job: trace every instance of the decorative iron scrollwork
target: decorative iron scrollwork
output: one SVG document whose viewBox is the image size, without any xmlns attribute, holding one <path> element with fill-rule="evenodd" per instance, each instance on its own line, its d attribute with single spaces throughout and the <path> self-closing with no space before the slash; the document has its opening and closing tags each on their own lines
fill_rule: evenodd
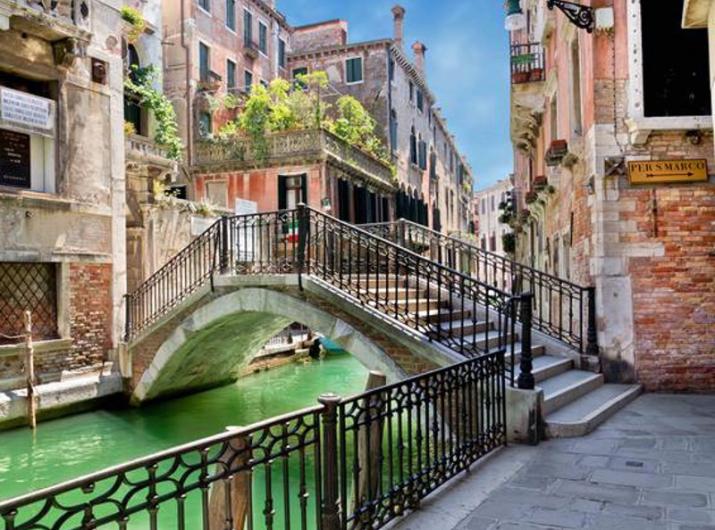
<svg viewBox="0 0 715 530">
<path fill-rule="evenodd" d="M 585 30 L 590 33 L 593 31 L 595 25 L 594 10 L 592 7 L 583 5 L 565 0 L 547 0 L 547 7 L 552 10 L 554 7 L 558 7 L 566 16 L 568 19 L 578 27 Z"/>
</svg>

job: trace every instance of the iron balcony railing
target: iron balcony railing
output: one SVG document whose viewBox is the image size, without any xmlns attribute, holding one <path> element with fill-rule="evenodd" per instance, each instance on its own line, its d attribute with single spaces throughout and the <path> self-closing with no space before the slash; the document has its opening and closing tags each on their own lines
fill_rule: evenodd
<svg viewBox="0 0 715 530">
<path fill-rule="evenodd" d="M 294 210 L 226 217 L 218 221 L 127 297 L 126 340 L 132 341 L 167 315 L 201 287 L 210 284 L 215 274 L 297 274 L 302 289 L 302 278 L 307 275 L 350 297 L 354 303 L 389 318 L 393 324 L 415 331 L 465 357 L 475 357 L 495 351 L 507 351 L 509 381 L 514 384 L 516 336 L 515 321 L 519 312 L 521 321 L 521 370 L 527 377 L 520 386 L 532 389 L 531 366 L 530 319 L 525 316 L 531 307 L 530 294 L 525 293 L 517 297 L 497 286 L 489 284 L 391 241 L 307 207 L 301 206 Z"/>
<path fill-rule="evenodd" d="M 0 526 L 2 530 L 54 529 L 58 530 L 129 529 L 175 530 L 260 529 L 343 530 L 361 528 L 379 529 L 419 505 L 421 499 L 489 453 L 506 444 L 506 408 L 503 352 L 497 352 L 381 387 L 344 400 L 334 395 L 321 395 L 319 405 L 205 438 L 0 503 Z"/>
<path fill-rule="evenodd" d="M 544 81 L 545 77 L 545 68 L 543 47 L 537 43 L 530 43 L 526 44 L 511 44 L 511 74 L 512 84 L 517 84 Z"/>
<path fill-rule="evenodd" d="M 445 235 L 407 220 L 399 220 L 395 222 L 361 225 L 362 228 L 378 236 L 413 250 L 433 262 L 438 263 L 474 278 L 480 282 L 516 296 L 526 293 L 532 294 L 532 327 L 589 355 L 598 355 L 595 302 L 595 288 L 582 286 L 517 262 L 509 258 L 483 249 L 462 239 Z"/>
</svg>

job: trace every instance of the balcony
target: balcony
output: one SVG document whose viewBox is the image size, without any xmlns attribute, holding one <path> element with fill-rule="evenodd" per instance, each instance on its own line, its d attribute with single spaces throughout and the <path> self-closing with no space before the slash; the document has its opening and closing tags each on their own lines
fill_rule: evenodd
<svg viewBox="0 0 715 530">
<path fill-rule="evenodd" d="M 373 157 L 369 154 L 349 144 L 326 130 L 297 130 L 266 135 L 267 147 L 265 159 L 257 158 L 250 139 L 234 138 L 228 141 L 208 141 L 198 142 L 196 148 L 195 169 L 199 171 L 231 171 L 296 164 L 328 162 L 348 173 L 386 189 L 392 190 L 393 186 L 392 171 L 390 166 Z"/>
<path fill-rule="evenodd" d="M 0 0 L 0 30 L 12 27 L 12 28 L 44 39 L 53 42 L 69 38 L 75 38 L 85 42 L 89 41 L 91 28 L 91 0 Z"/>
<path fill-rule="evenodd" d="M 259 55 L 259 45 L 252 41 L 248 40 L 244 40 L 243 51 L 244 55 L 248 58 L 252 60 L 258 59 Z"/>
<path fill-rule="evenodd" d="M 511 47 L 511 81 L 514 85 L 527 83 L 540 82 L 545 80 L 544 56 L 543 49 L 540 44 L 533 43 L 527 44 L 513 44 Z"/>
</svg>

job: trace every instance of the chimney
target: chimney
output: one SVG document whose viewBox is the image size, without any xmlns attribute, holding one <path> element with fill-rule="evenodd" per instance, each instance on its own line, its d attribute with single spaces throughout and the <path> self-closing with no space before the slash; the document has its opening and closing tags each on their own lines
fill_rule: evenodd
<svg viewBox="0 0 715 530">
<path fill-rule="evenodd" d="M 414 54 L 414 65 L 418 72 L 424 77 L 425 75 L 425 53 L 427 49 L 425 45 L 419 41 L 417 41 L 412 45 L 412 49 Z"/>
<path fill-rule="evenodd" d="M 398 47 L 402 48 L 403 40 L 403 25 L 405 10 L 401 5 L 395 5 L 392 9 L 393 16 L 394 34 L 393 40 Z"/>
</svg>

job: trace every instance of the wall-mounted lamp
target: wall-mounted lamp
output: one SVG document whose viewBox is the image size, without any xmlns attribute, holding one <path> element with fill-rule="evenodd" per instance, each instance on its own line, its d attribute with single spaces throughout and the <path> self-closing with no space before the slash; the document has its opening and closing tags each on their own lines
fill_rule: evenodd
<svg viewBox="0 0 715 530">
<path fill-rule="evenodd" d="M 526 19 L 520 6 L 520 0 L 507 0 L 505 4 L 506 13 L 505 24 L 505 29 L 509 31 L 514 31 L 526 28 Z"/>
</svg>

